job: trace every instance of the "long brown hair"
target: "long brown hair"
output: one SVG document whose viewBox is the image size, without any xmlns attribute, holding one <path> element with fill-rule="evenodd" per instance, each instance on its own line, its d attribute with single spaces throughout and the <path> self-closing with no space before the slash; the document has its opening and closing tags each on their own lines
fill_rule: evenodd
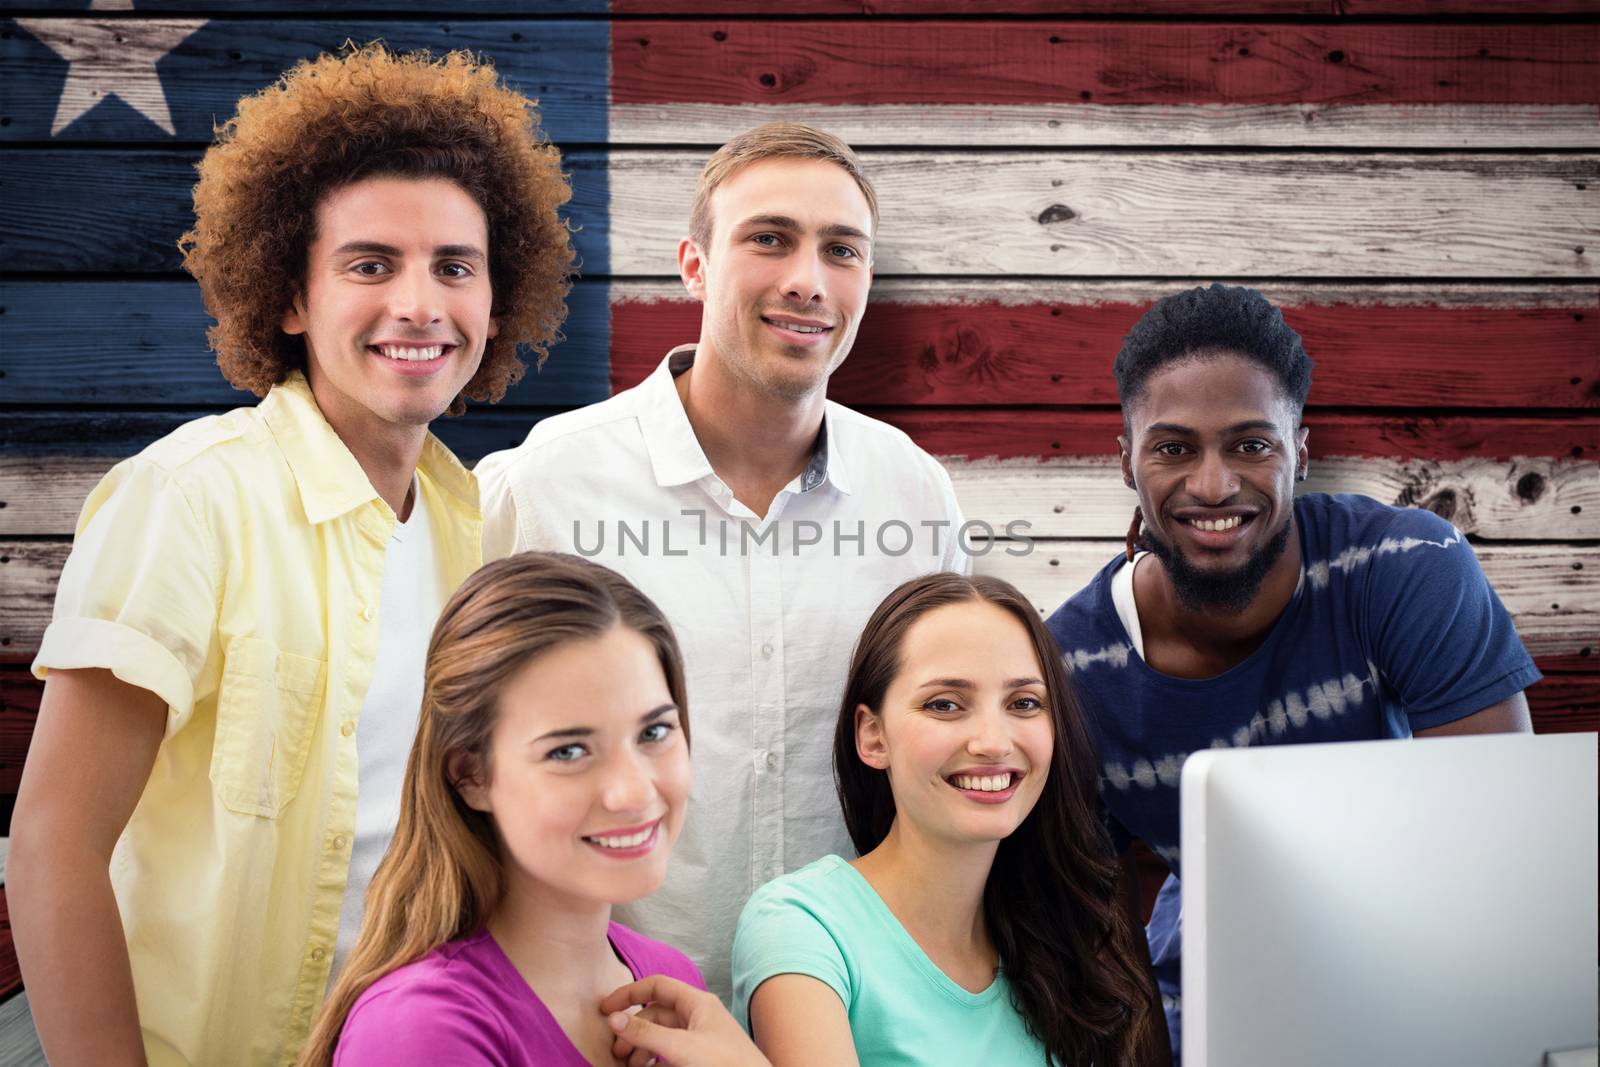
<svg viewBox="0 0 1600 1067">
<path fill-rule="evenodd" d="M 1155 988 L 1134 949 L 1133 932 L 1116 898 L 1117 871 L 1110 843 L 1096 808 L 1098 764 L 1062 656 L 1035 609 L 1016 588 L 999 578 L 942 572 L 907 581 L 888 595 L 868 621 L 855 649 L 841 705 L 834 745 L 835 776 L 846 825 L 858 853 L 865 855 L 885 840 L 897 812 L 887 773 L 862 763 L 856 748 L 856 708 L 862 704 L 881 714 L 886 692 L 901 668 L 904 635 L 917 620 L 937 608 L 973 600 L 991 603 L 1016 616 L 1028 632 L 1043 671 L 1054 735 L 1049 772 L 1037 803 L 1015 832 L 1000 842 L 985 888 L 982 908 L 1020 1015 L 1051 1057 L 1064 1066 L 1136 1063 L 1156 1010 Z"/>
<path fill-rule="evenodd" d="M 689 727 L 683 666 L 677 641 L 660 609 L 622 576 L 596 563 L 563 553 L 523 553 L 489 564 L 470 577 L 446 604 L 430 640 L 418 732 L 407 763 L 397 829 L 368 889 L 359 938 L 330 993 L 299 1061 L 301 1067 L 328 1067 L 349 1010 L 374 982 L 450 941 L 475 933 L 490 917 L 503 891 L 502 853 L 491 816 L 470 807 L 456 789 L 462 766 L 484 774 L 497 712 L 497 698 L 506 682 L 532 659 L 569 641 L 596 638 L 620 624 L 640 633 L 654 645 L 687 742 Z"/>
</svg>

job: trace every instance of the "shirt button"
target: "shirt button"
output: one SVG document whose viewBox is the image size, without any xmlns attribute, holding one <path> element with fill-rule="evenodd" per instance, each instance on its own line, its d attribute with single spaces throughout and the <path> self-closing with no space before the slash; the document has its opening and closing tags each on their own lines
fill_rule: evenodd
<svg viewBox="0 0 1600 1067">
<path fill-rule="evenodd" d="M 770 642 L 766 642 L 761 647 L 761 653 L 763 658 L 770 659 L 774 653 L 774 645 Z"/>
<path fill-rule="evenodd" d="M 325 958 L 326 954 L 326 950 L 320 946 L 312 949 L 310 955 L 312 960 L 319 962 Z"/>
<path fill-rule="evenodd" d="M 777 754 L 769 751 L 765 757 L 765 762 L 768 768 L 775 769 L 779 763 Z"/>
<path fill-rule="evenodd" d="M 366 621 L 371 622 L 374 616 L 374 612 L 370 606 L 366 606 L 361 609 L 361 618 Z"/>
<path fill-rule="evenodd" d="M 346 721 L 341 724 L 340 731 L 341 735 L 347 737 L 351 736 L 355 731 L 355 724 L 350 721 Z"/>
<path fill-rule="evenodd" d="M 342 834 L 334 838 L 332 843 L 335 850 L 343 850 L 348 840 Z"/>
</svg>

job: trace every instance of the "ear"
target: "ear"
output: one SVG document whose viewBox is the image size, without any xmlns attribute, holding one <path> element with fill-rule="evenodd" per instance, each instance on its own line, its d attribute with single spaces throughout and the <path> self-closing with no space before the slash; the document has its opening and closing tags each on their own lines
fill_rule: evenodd
<svg viewBox="0 0 1600 1067">
<path fill-rule="evenodd" d="M 462 751 L 454 751 L 446 760 L 446 777 L 470 808 L 487 813 L 493 813 L 488 796 L 487 775 L 483 774 L 478 762 Z"/>
<path fill-rule="evenodd" d="M 1118 434 L 1117 441 L 1119 447 L 1121 472 L 1124 483 L 1128 488 L 1137 490 L 1133 475 L 1131 463 L 1131 450 L 1127 436 Z"/>
<path fill-rule="evenodd" d="M 1297 479 L 1302 481 L 1307 478 L 1309 466 L 1309 453 L 1308 449 L 1309 427 L 1302 425 L 1297 431 L 1296 461 Z"/>
<path fill-rule="evenodd" d="M 297 292 L 292 299 L 290 308 L 286 310 L 280 323 L 280 327 L 284 333 L 291 335 L 300 335 L 306 333 L 305 312 L 301 295 Z"/>
<path fill-rule="evenodd" d="M 880 770 L 886 770 L 888 766 L 888 757 L 886 740 L 883 733 L 881 717 L 864 704 L 858 704 L 855 714 L 856 747 L 859 758 L 868 766 Z"/>
<path fill-rule="evenodd" d="M 687 292 L 697 300 L 704 302 L 706 295 L 706 282 L 705 277 L 706 257 L 693 239 L 685 236 L 680 242 L 678 248 L 678 262 L 681 279 Z"/>
</svg>

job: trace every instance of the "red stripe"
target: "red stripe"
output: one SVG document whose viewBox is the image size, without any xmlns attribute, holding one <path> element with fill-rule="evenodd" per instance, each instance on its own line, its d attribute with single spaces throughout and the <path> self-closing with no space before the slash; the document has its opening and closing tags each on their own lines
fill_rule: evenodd
<svg viewBox="0 0 1600 1067">
<path fill-rule="evenodd" d="M 1173 18 L 1185 16 L 1326 16 L 1423 15 L 1437 17 L 1476 15 L 1593 14 L 1598 8 L 1593 0 L 1505 0 L 788 0 L 783 7 L 784 15 L 842 16 L 931 15 L 1115 15 L 1146 14 Z M 751 9 L 750 0 L 611 0 L 611 13 L 658 16 L 679 15 L 746 15 Z"/>
<path fill-rule="evenodd" d="M 706 22 L 618 21 L 612 24 L 612 101 L 615 105 L 687 102 L 726 104 L 1168 104 L 1593 104 L 1600 101 L 1600 26 L 1415 24 L 1230 25 L 1170 23 L 862 22 Z"/>
<path fill-rule="evenodd" d="M 1600 417 L 1561 418 L 1443 417 L 1328 414 L 1308 411 L 1309 447 L 1314 459 L 1335 456 L 1448 460 L 1466 458 L 1509 459 L 1519 456 L 1600 459 Z M 920 446 L 934 455 L 1005 459 L 1116 455 L 1121 419 L 1117 411 L 1059 412 L 1030 409 L 964 409 L 868 408 L 863 410 L 906 431 Z"/>
<path fill-rule="evenodd" d="M 1572 306 L 1556 308 L 1314 305 L 1285 308 L 1286 319 L 1300 332 L 1316 365 L 1312 401 L 1319 406 L 1406 407 L 1600 407 L 1600 302 L 1594 289 L 1574 290 Z M 1125 334 L 1146 308 L 1140 304 L 935 305 L 875 303 L 865 318 L 851 356 L 833 378 L 829 395 L 850 405 L 1115 405 L 1117 400 L 1111 364 Z M 673 344 L 693 340 L 699 333 L 699 305 L 689 301 L 627 302 L 611 306 L 612 384 L 614 391 L 639 382 Z"/>
</svg>

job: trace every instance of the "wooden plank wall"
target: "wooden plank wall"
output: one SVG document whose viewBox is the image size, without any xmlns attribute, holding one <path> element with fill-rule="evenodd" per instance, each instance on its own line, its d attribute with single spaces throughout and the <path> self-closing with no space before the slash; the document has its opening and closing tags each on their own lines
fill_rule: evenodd
<svg viewBox="0 0 1600 1067">
<path fill-rule="evenodd" d="M 24 670 L 39 639 L 79 505 L 96 477 L 181 421 L 249 400 L 223 383 L 204 347 L 205 316 L 173 243 L 189 222 L 188 184 L 214 123 L 297 59 L 351 40 L 482 52 L 541 102 L 546 129 L 567 154 L 584 276 L 574 292 L 566 342 L 500 406 L 445 423 L 440 433 L 468 459 L 519 441 L 532 421 L 637 382 L 672 344 L 694 338 L 699 316 L 673 280 L 673 255 L 699 163 L 731 133 L 772 117 L 796 117 L 837 130 L 862 151 L 884 203 L 875 304 L 832 395 L 896 423 L 948 461 L 967 512 L 995 525 L 1026 518 L 1040 549 L 1026 558 L 993 551 L 979 567 L 1014 579 L 1046 610 L 1077 588 L 1115 549 L 1133 502 L 1115 474 L 1116 399 L 1109 366 L 1122 335 L 1152 299 L 1207 279 L 1249 282 L 1282 304 L 1318 364 L 1310 411 L 1314 490 L 1352 491 L 1439 511 L 1467 532 L 1548 679 L 1530 692 L 1538 730 L 1595 730 L 1600 718 L 1600 207 L 1600 0 L 789 0 L 779 18 L 737 0 L 277 0 L 0 0 L 0 832 L 6 828 L 40 690 Z"/>
</svg>

